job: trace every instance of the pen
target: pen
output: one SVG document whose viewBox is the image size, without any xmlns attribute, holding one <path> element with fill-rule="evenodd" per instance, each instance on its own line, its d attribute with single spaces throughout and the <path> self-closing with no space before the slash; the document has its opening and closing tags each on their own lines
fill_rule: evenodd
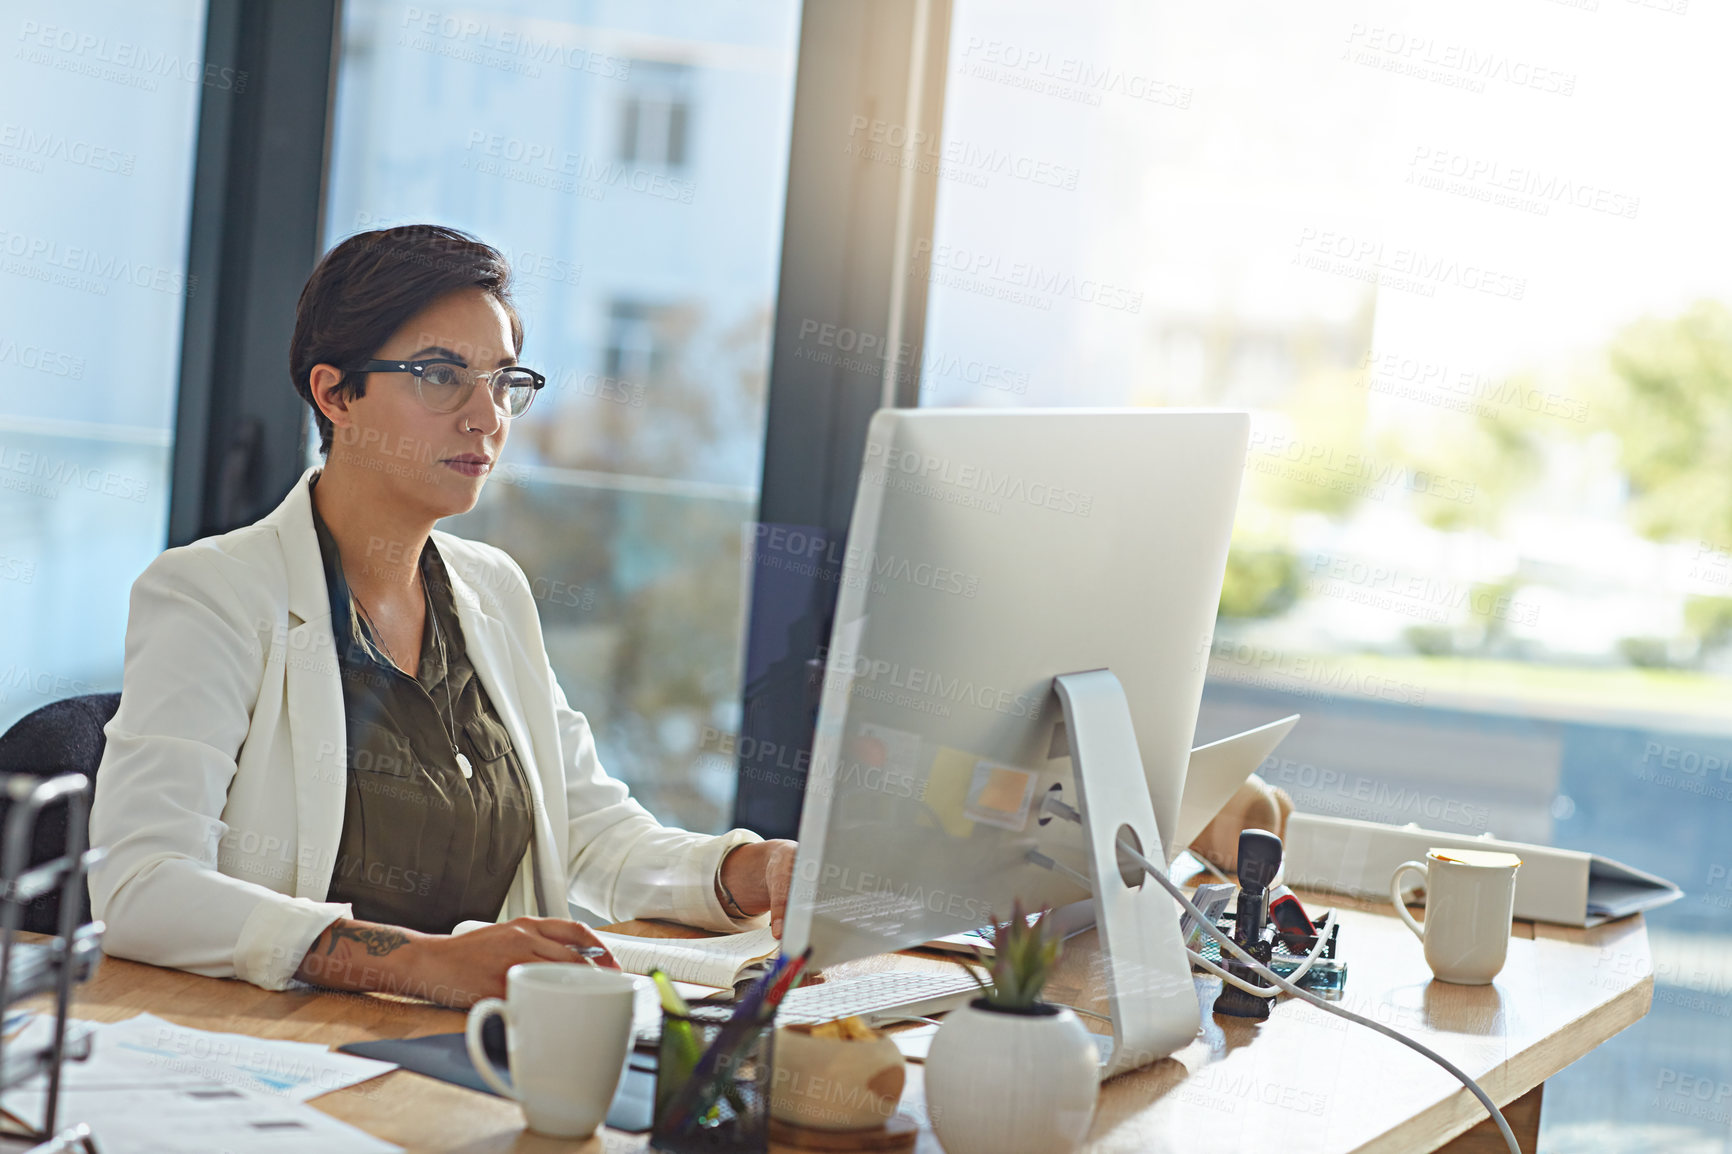
<svg viewBox="0 0 1732 1154">
<path fill-rule="evenodd" d="M 670 1103 L 666 1114 L 669 1132 L 678 1133 L 688 1131 L 690 1120 L 704 1116 L 718 1096 L 718 1087 L 708 1085 L 718 1073 L 729 1069 L 772 1020 L 777 1007 L 809 960 L 811 952 L 810 948 L 797 957 L 782 956 L 771 971 L 760 977 L 702 1056 L 685 1083 Z"/>
<path fill-rule="evenodd" d="M 607 955 L 607 948 L 600 946 L 567 946 L 588 965 L 598 968 L 597 960 Z"/>
<path fill-rule="evenodd" d="M 650 976 L 657 988 L 663 1010 L 663 1051 L 667 1082 L 671 1086 L 682 1086 L 690 1076 L 703 1053 L 693 1033 L 690 1018 L 691 1010 L 665 973 L 659 969 L 652 969 Z M 725 1088 L 726 1096 L 737 1113 L 744 1113 L 746 1106 L 736 1087 L 730 1084 Z"/>
</svg>

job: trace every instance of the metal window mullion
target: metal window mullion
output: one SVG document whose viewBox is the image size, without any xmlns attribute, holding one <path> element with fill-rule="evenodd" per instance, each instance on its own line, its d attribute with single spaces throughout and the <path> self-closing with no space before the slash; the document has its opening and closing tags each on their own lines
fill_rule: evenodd
<svg viewBox="0 0 1732 1154">
<path fill-rule="evenodd" d="M 295 301 L 322 248 L 324 187 L 328 165 L 340 0 L 209 0 L 204 58 L 247 76 L 246 90 L 202 89 L 189 235 L 188 272 L 199 279 L 184 311 L 181 371 L 172 477 L 169 542 L 172 546 L 249 523 L 273 508 L 303 471 L 306 410 L 288 378 L 287 361 Z"/>
<path fill-rule="evenodd" d="M 846 147 L 869 142 L 858 130 L 860 121 L 899 123 L 907 152 L 940 136 L 948 59 L 951 0 L 805 0 L 802 16 L 780 275 L 771 360 L 759 526 L 797 527 L 833 552 L 847 532 L 870 415 L 884 404 L 916 404 L 927 295 L 925 278 L 912 276 L 915 245 L 931 234 L 937 191 L 937 166 L 886 162 L 873 150 Z M 750 595 L 735 823 L 772 836 L 791 836 L 797 828 L 815 710 L 812 663 L 827 640 L 838 586 L 819 577 L 792 578 L 757 559 Z M 865 373 L 815 358 L 814 325 L 874 334 L 889 352 L 888 362 Z"/>
</svg>

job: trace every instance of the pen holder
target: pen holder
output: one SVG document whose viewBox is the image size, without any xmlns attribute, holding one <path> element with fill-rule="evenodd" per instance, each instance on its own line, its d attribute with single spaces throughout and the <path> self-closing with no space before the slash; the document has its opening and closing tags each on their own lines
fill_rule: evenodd
<svg viewBox="0 0 1732 1154">
<path fill-rule="evenodd" d="M 769 1102 L 774 1066 L 774 1020 L 763 1023 L 718 1060 L 692 1096 L 682 1094 L 701 1058 L 715 1042 L 735 1009 L 731 1001 L 703 1000 L 692 1003 L 686 1015 L 663 1010 L 651 1147 L 669 1154 L 696 1154 L 722 1151 L 762 1154 L 768 1150 Z"/>
</svg>

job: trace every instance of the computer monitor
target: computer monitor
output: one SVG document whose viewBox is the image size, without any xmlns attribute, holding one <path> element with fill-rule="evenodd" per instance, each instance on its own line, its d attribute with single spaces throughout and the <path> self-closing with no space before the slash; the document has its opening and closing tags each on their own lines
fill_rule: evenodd
<svg viewBox="0 0 1732 1154">
<path fill-rule="evenodd" d="M 872 419 L 844 561 L 799 832 L 800 846 L 783 946 L 792 953 L 810 946 L 817 966 L 902 948 L 1007 917 L 1013 904 L 1061 906 L 1091 895 L 1063 873 L 1029 863 L 1031 848 L 1090 877 L 1095 861 L 1078 826 L 1041 815 L 1049 791 L 1077 805 L 1076 782 L 1053 682 L 1058 674 L 1107 668 L 1123 686 L 1141 762 L 1111 772 L 1142 776 L 1166 861 L 1181 848 L 1174 838 L 1245 457 L 1249 416 L 1220 410 L 886 410 Z M 1178 910 L 1163 893 L 1159 898 L 1176 934 Z M 1192 990 L 1186 969 L 1161 980 Z"/>
</svg>

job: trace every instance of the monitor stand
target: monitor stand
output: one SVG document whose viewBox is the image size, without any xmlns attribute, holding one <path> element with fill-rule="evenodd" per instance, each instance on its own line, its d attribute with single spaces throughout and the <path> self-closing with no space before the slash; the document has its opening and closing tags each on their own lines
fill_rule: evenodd
<svg viewBox="0 0 1732 1154">
<path fill-rule="evenodd" d="M 1146 857 L 1161 858 L 1162 844 L 1123 686 L 1112 672 L 1102 669 L 1060 675 L 1053 680 L 1063 711 L 1083 832 L 1091 867 L 1101 957 L 1105 964 L 1114 1043 L 1101 1068 L 1102 1079 L 1150 1064 L 1186 1046 L 1198 1033 L 1200 1019 L 1199 1000 L 1180 935 L 1180 912 L 1170 896 L 1135 867 L 1121 868 L 1116 842 L 1126 826 Z"/>
</svg>

